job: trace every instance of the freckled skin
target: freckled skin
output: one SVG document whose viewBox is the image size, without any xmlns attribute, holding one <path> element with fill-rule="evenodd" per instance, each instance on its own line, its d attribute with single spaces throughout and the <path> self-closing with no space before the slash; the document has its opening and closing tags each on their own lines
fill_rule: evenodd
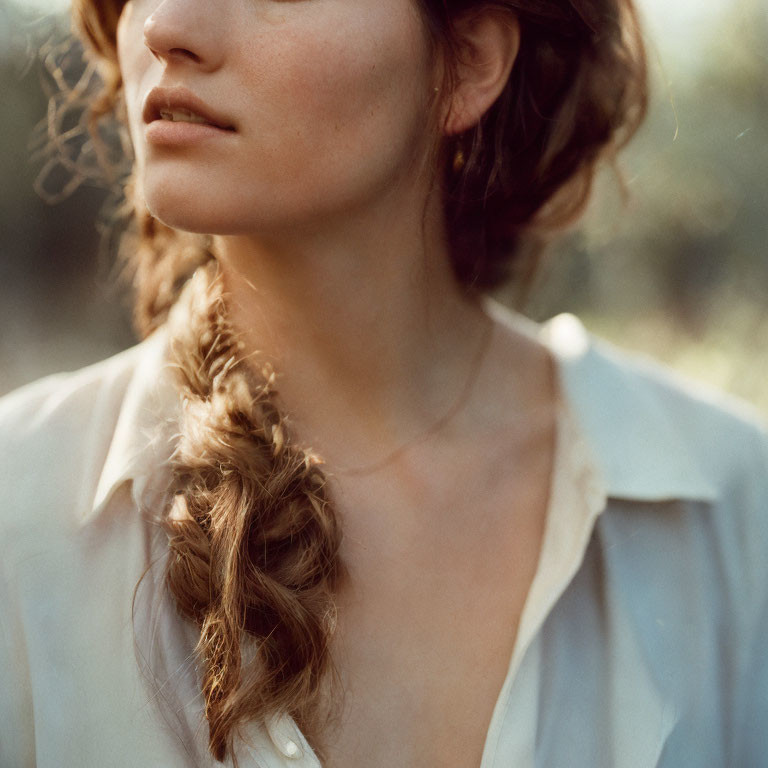
<svg viewBox="0 0 768 768">
<path fill-rule="evenodd" d="M 339 625 L 330 647 L 344 690 L 344 717 L 323 738 L 329 768 L 414 768 L 425 765 L 458 768 L 479 765 L 491 715 L 509 663 L 515 632 L 540 551 L 554 450 L 555 390 L 548 353 L 530 338 L 493 319 L 453 276 L 439 191 L 415 161 L 431 140 L 427 119 L 439 71 L 411 0 L 132 0 L 121 18 L 118 43 L 141 187 L 151 212 L 174 228 L 212 233 L 227 293 L 229 316 L 247 348 L 272 361 L 280 374 L 279 402 L 300 444 L 311 445 L 325 459 L 334 506 L 344 532 L 341 556 L 351 576 L 338 593 Z M 146 92 L 157 86 L 186 86 L 237 129 L 182 148 L 153 145 L 144 140 L 141 111 Z M 464 67 L 458 123 L 444 126 L 445 135 L 464 129 L 494 103 L 506 81 L 517 46 L 512 28 L 489 18 L 464 27 L 478 64 Z"/>
<path fill-rule="evenodd" d="M 393 187 L 409 170 L 425 140 L 424 121 L 434 72 L 420 20 L 411 0 L 297 0 L 293 2 L 218 0 L 214 14 L 205 0 L 133 0 L 125 5 L 118 29 L 118 49 L 137 164 L 147 205 L 157 217 L 176 228 L 219 234 L 276 233 L 285 227 L 311 225 L 314 220 L 345 216 L 352 208 L 370 203 Z M 143 137 L 142 100 L 155 85 L 184 85 L 236 125 L 237 132 L 191 148 L 148 146 Z M 158 60 L 145 44 L 145 31 L 148 44 L 158 51 L 191 51 L 196 58 L 178 52 Z"/>
</svg>

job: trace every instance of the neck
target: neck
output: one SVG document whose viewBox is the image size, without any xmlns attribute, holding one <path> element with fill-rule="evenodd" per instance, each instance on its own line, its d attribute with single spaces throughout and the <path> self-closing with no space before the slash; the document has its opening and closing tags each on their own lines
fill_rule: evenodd
<svg viewBox="0 0 768 768">
<path fill-rule="evenodd" d="M 350 452 L 363 461 L 375 460 L 401 442 L 416 437 L 452 408 L 465 388 L 489 323 L 476 302 L 463 291 L 453 278 L 440 216 L 434 207 L 405 204 L 381 207 L 377 211 L 347 216 L 342 223 L 309 232 L 294 228 L 290 234 L 266 237 L 219 237 L 215 245 L 224 277 L 232 321 L 248 348 L 269 358 L 277 370 L 279 399 L 301 437 L 325 454 L 345 462 Z M 336 451 L 334 436 L 347 447 Z"/>
</svg>

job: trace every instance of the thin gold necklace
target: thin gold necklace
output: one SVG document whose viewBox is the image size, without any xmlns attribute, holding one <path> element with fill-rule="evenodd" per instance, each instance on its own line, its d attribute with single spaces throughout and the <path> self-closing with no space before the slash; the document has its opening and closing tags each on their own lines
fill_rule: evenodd
<svg viewBox="0 0 768 768">
<path fill-rule="evenodd" d="M 444 414 L 425 430 L 415 437 L 410 439 L 380 459 L 369 463 L 353 467 L 342 467 L 328 470 L 329 475 L 359 476 L 373 473 L 393 462 L 412 447 L 422 443 L 445 427 L 457 414 L 466 403 L 476 383 L 491 341 L 494 324 L 492 319 L 486 317 L 487 322 L 464 384 L 457 397 Z"/>
</svg>

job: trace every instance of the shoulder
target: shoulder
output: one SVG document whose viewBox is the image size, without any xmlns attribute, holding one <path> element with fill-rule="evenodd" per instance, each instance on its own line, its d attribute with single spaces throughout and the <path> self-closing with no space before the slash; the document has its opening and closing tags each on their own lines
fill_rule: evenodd
<svg viewBox="0 0 768 768">
<path fill-rule="evenodd" d="M 563 388 L 604 463 L 611 466 L 613 475 L 621 475 L 621 485 L 632 485 L 629 463 L 637 464 L 637 484 L 654 485 L 651 468 L 658 472 L 657 495 L 674 497 L 694 488 L 718 496 L 727 495 L 735 481 L 754 486 L 767 483 L 768 430 L 765 416 L 748 403 L 687 377 L 645 356 L 627 352 L 587 332 L 575 317 L 566 315 L 555 318 L 543 327 L 542 336 L 558 360 Z M 667 484 L 667 494 L 660 489 Z"/>
<path fill-rule="evenodd" d="M 765 415 L 747 403 L 687 377 L 643 355 L 626 351 L 588 332 L 575 315 L 561 314 L 539 325 L 489 299 L 487 310 L 516 333 L 528 337 L 549 351 L 555 364 L 560 395 L 579 425 L 593 459 L 600 465 L 608 492 L 620 497 L 654 500 L 677 498 L 719 498 L 722 503 L 745 493 L 768 494 L 768 422 Z"/>
<path fill-rule="evenodd" d="M 29 437 L 44 431 L 49 438 L 48 428 L 59 424 L 63 425 L 74 420 L 81 424 L 83 415 L 92 412 L 92 407 L 121 394 L 141 352 L 141 344 L 110 358 L 73 372 L 57 373 L 30 383 L 0 397 L 0 435 L 5 451 L 24 445 Z"/>
<path fill-rule="evenodd" d="M 623 522 L 613 529 L 625 540 L 630 534 L 643 544 L 637 562 L 656 563 L 659 571 L 689 566 L 715 580 L 711 586 L 748 624 L 768 601 L 768 433 L 763 415 L 746 403 L 683 376 L 643 356 L 628 353 L 587 333 L 574 317 L 557 318 L 545 328 L 546 340 L 559 360 L 563 387 L 604 479 L 607 496 L 621 512 Z M 655 553 L 673 553 L 668 562 L 653 558 Z"/>
<path fill-rule="evenodd" d="M 126 394 L 138 368 L 157 342 L 151 338 L 113 357 L 77 371 L 52 375 L 22 387 L 0 398 L 0 515 L 7 531 L 17 525 L 29 526 L 36 518 L 48 525 L 56 519 L 62 521 L 91 501 L 113 437 Z M 63 508 L 55 517 L 50 513 L 56 504 Z"/>
</svg>

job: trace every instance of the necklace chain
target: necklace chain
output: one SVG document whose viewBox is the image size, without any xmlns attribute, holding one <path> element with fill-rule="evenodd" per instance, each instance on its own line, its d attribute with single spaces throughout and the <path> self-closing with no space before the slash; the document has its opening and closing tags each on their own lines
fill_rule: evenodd
<svg viewBox="0 0 768 768">
<path fill-rule="evenodd" d="M 393 462 L 411 448 L 423 442 L 444 428 L 457 414 L 466 403 L 474 387 L 491 341 L 494 322 L 488 317 L 486 326 L 483 330 L 482 337 L 472 360 L 468 375 L 460 392 L 445 413 L 421 433 L 405 442 L 380 459 L 358 466 L 338 468 L 329 474 L 335 475 L 358 476 L 372 474 Z"/>
</svg>

